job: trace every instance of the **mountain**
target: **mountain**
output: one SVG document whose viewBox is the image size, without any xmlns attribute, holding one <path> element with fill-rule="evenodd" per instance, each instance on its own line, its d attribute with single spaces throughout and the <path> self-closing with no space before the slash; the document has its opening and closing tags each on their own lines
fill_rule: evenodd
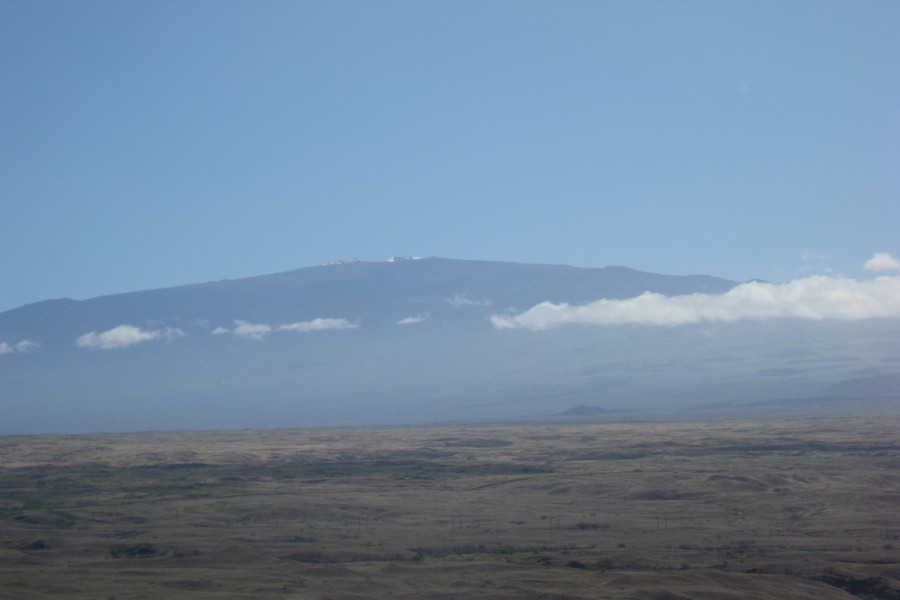
<svg viewBox="0 0 900 600">
<path fill-rule="evenodd" d="M 350 261 L 262 276 L 105 296 L 86 300 L 48 300 L 0 313 L 0 433 L 116 430 L 390 424 L 532 418 L 553 415 L 579 404 L 617 409 L 689 406 L 693 403 L 742 401 L 815 393 L 827 385 L 889 367 L 897 358 L 898 323 L 773 321 L 674 327 L 620 326 L 571 326 L 542 331 L 494 329 L 490 316 L 523 311 L 543 301 L 581 304 L 600 299 L 627 299 L 649 290 L 666 296 L 726 292 L 738 283 L 705 275 L 677 276 L 646 273 L 623 267 L 590 268 L 428 258 L 369 262 Z"/>
<path fill-rule="evenodd" d="M 344 262 L 255 277 L 106 296 L 83 301 L 64 299 L 32 304 L 0 314 L 0 334 L 9 339 L 40 336 L 44 343 L 66 345 L 73 336 L 92 330 L 105 330 L 123 323 L 159 323 L 192 329 L 211 323 L 228 327 L 236 319 L 252 322 L 285 323 L 332 316 L 365 323 L 365 327 L 394 327 L 398 320 L 427 313 L 435 320 L 469 325 L 499 309 L 525 309 L 541 301 L 581 303 L 601 298 L 629 298 L 648 290 L 673 295 L 701 292 L 718 293 L 730 289 L 736 282 L 705 276 L 673 276 L 645 273 L 622 267 L 591 269 L 560 266 L 438 259 L 392 259 L 386 262 Z"/>
</svg>

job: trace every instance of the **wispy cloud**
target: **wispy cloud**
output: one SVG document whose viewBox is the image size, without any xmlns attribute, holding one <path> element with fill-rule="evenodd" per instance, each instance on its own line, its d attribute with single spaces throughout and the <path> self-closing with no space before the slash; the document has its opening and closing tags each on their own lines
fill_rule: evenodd
<svg viewBox="0 0 900 600">
<path fill-rule="evenodd" d="M 23 339 L 17 343 L 14 347 L 15 351 L 21 353 L 27 353 L 34 352 L 39 350 L 41 346 L 37 343 L 27 339 Z"/>
<path fill-rule="evenodd" d="M 833 259 L 835 255 L 826 253 L 818 252 L 806 249 L 801 252 L 801 261 L 825 261 Z"/>
<path fill-rule="evenodd" d="M 162 340 L 169 341 L 185 336 L 184 331 L 174 328 L 166 328 L 151 330 L 144 330 L 139 327 L 124 324 L 100 333 L 93 331 L 76 338 L 76 345 L 83 348 L 101 349 L 105 350 L 126 348 L 133 345 L 152 340 Z"/>
<path fill-rule="evenodd" d="M 34 352 L 40 349 L 40 344 L 27 339 L 23 339 L 13 345 L 7 342 L 0 342 L 0 355 L 18 353 L 27 353 Z"/>
<path fill-rule="evenodd" d="M 511 315 L 493 315 L 490 320 L 496 329 L 521 328 L 541 330 L 574 323 L 601 325 L 629 324 L 674 326 L 702 322 L 727 322 L 752 319 L 785 318 L 855 320 L 900 316 L 900 277 L 879 277 L 873 280 L 863 281 L 840 277 L 814 276 L 782 284 L 755 282 L 742 284 L 721 295 L 699 294 L 669 297 L 656 293 L 647 292 L 637 297 L 625 300 L 602 299 L 585 305 L 541 303 L 522 313 Z"/>
<path fill-rule="evenodd" d="M 879 252 L 874 254 L 864 265 L 864 269 L 874 272 L 896 271 L 900 271 L 900 261 L 888 253 Z"/>
<path fill-rule="evenodd" d="M 836 257 L 832 254 L 805 249 L 801 253 L 800 259 L 801 263 L 798 270 L 803 273 L 825 274 L 834 275 L 835 273 L 829 263 Z"/>
<path fill-rule="evenodd" d="M 354 329 L 358 328 L 358 324 L 354 323 L 342 318 L 315 318 L 313 320 L 282 325 L 278 327 L 279 331 L 307 332 L 325 330 L 335 330 Z"/>
<path fill-rule="evenodd" d="M 422 323 L 428 321 L 430 318 L 430 316 L 426 314 L 427 315 L 420 315 L 407 317 L 402 319 L 397 322 L 398 325 L 409 325 Z"/>
<path fill-rule="evenodd" d="M 490 299 L 483 299 L 479 300 L 470 298 L 466 293 L 456 293 L 446 299 L 447 303 L 451 305 L 452 307 L 457 308 L 469 306 L 490 306 L 492 303 Z"/>
<path fill-rule="evenodd" d="M 221 326 L 214 329 L 211 333 L 215 335 L 230 334 L 240 337 L 262 340 L 268 333 L 285 331 L 304 332 L 327 330 L 355 329 L 360 325 L 343 318 L 316 318 L 311 320 L 286 324 L 275 327 L 261 323 L 253 323 L 241 320 L 234 320 L 235 328 L 229 329 Z"/>
</svg>

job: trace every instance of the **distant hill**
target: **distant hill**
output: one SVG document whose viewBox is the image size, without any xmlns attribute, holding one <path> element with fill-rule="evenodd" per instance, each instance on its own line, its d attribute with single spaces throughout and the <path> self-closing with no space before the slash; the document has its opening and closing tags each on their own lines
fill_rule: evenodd
<svg viewBox="0 0 900 600">
<path fill-rule="evenodd" d="M 900 373 L 885 373 L 877 375 L 855 378 L 839 382 L 829 386 L 819 395 L 823 398 L 852 399 L 895 399 L 900 400 Z"/>
<path fill-rule="evenodd" d="M 553 415 L 573 406 L 638 409 L 809 395 L 829 384 L 896 365 L 900 327 L 896 321 L 848 323 L 781 321 L 674 327 L 624 326 L 572 326 L 543 331 L 493 329 L 490 315 L 527 309 L 543 301 L 581 304 L 602 298 L 625 299 L 649 291 L 667 295 L 726 292 L 737 283 L 706 275 L 673 276 L 641 272 L 624 267 L 593 268 L 428 258 L 371 262 L 350 261 L 249 278 L 119 294 L 83 300 L 48 300 L 0 313 L 0 433 L 29 432 L 387 424 L 534 418 Z"/>
<path fill-rule="evenodd" d="M 586 406 L 582 405 L 580 406 L 573 407 L 561 412 L 557 416 L 575 417 L 590 416 L 609 413 L 611 411 L 607 408 L 592 406 Z"/>
</svg>

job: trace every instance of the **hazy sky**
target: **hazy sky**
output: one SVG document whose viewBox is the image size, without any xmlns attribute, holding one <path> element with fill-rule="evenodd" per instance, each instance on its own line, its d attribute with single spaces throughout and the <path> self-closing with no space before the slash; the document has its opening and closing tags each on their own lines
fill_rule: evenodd
<svg viewBox="0 0 900 600">
<path fill-rule="evenodd" d="M 378 260 L 404 254 L 597 266 L 618 265 L 671 274 L 705 273 L 735 279 L 789 280 L 819 273 L 866 277 L 861 265 L 876 252 L 900 252 L 900 1 L 551 1 L 259 2 L 193 1 L 124 2 L 0 1 L 0 310 L 53 297 L 85 298 L 103 294 L 276 272 L 338 259 Z"/>
</svg>

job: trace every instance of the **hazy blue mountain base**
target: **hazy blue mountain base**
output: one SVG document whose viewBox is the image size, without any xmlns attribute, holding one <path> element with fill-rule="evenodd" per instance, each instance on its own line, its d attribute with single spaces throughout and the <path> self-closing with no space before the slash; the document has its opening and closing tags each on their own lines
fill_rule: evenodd
<svg viewBox="0 0 900 600">
<path fill-rule="evenodd" d="M 775 320 L 681 326 L 566 326 L 544 331 L 493 329 L 489 316 L 511 310 L 524 310 L 543 300 L 583 303 L 600 298 L 629 298 L 648 290 L 668 295 L 729 290 L 736 283 L 705 276 L 678 277 L 656 275 L 620 268 L 596 269 L 430 259 L 389 263 L 353 263 L 311 268 L 263 277 L 117 295 L 83 301 L 47 301 L 0 314 L 0 341 L 28 340 L 40 346 L 37 350 L 0 355 L 1 433 L 390 424 L 551 418 L 577 406 L 603 407 L 607 411 L 581 411 L 598 418 L 633 418 L 660 412 L 773 409 L 817 410 L 823 406 L 850 407 L 859 402 L 894 402 L 900 397 L 900 320 L 838 321 Z M 79 347 L 75 340 L 91 331 L 99 333 L 127 324 L 148 331 L 177 330 L 178 334 L 111 349 Z M 239 334 L 235 320 L 270 327 L 256 336 Z M 343 319 L 346 326 L 317 329 L 309 324 L 318 319 Z"/>
</svg>

